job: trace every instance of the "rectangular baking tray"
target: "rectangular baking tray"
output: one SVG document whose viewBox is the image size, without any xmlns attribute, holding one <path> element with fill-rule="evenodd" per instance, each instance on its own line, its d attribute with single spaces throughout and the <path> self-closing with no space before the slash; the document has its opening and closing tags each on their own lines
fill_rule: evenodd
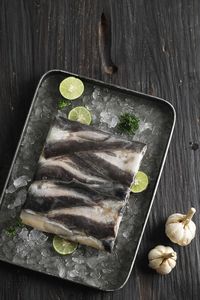
<svg viewBox="0 0 200 300">
<path fill-rule="evenodd" d="M 175 124 L 176 115 L 173 106 L 165 100 L 117 86 L 113 85 L 60 70 L 51 70 L 44 74 L 38 84 L 19 142 L 0 200 L 0 260 L 29 269 L 107 291 L 112 291 L 122 288 L 128 280 L 133 267 L 160 179 Z M 66 76 L 76 76 L 83 81 L 85 88 L 83 95 L 78 100 L 72 101 L 70 106 L 64 109 L 63 113 L 68 113 L 71 108 L 80 105 L 84 105 L 90 110 L 93 117 L 93 124 L 100 129 L 116 133 L 116 127 L 109 127 L 115 125 L 120 114 L 127 111 L 136 115 L 140 120 L 140 127 L 135 136 L 127 138 L 145 142 L 148 148 L 140 169 L 149 175 L 149 185 L 146 191 L 139 194 L 131 194 L 119 231 L 115 247 L 111 254 L 80 245 L 72 255 L 62 256 L 56 253 L 52 247 L 52 235 L 42 234 L 30 228 L 17 228 L 14 236 L 9 236 L 6 231 L 19 215 L 22 206 L 25 200 L 28 187 L 34 175 L 39 157 L 48 131 L 53 118 L 58 111 L 58 101 L 62 98 L 59 92 L 59 84 Z"/>
</svg>

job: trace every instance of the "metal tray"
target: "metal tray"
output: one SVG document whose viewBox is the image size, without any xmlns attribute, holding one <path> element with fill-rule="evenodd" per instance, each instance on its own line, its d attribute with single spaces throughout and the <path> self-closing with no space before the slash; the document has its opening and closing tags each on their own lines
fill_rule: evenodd
<svg viewBox="0 0 200 300">
<path fill-rule="evenodd" d="M 161 99 L 95 80 L 58 70 L 52 70 L 43 75 L 38 84 L 14 158 L 8 176 L 0 201 L 0 260 L 20 266 L 103 290 L 110 291 L 122 288 L 127 281 L 131 273 L 156 192 L 168 150 L 175 122 L 175 110 L 171 104 Z M 64 114 L 74 106 L 84 105 L 91 110 L 94 125 L 102 129 L 116 133 L 116 116 L 128 111 L 140 117 L 140 127 L 133 139 L 147 143 L 148 150 L 140 168 L 149 175 L 150 183 L 148 188 L 145 192 L 131 196 L 122 221 L 114 250 L 111 254 L 95 250 L 88 247 L 81 246 L 70 256 L 59 256 L 52 248 L 52 236 L 44 234 L 30 228 L 16 228 L 14 236 L 8 236 L 6 228 L 11 225 L 19 214 L 22 205 L 25 200 L 28 186 L 34 174 L 39 156 L 47 134 L 52 118 L 58 111 L 57 104 L 61 97 L 58 90 L 58 86 L 62 79 L 70 75 L 77 76 L 84 82 L 85 88 L 83 96 L 78 100 L 72 102 L 71 106 L 64 109 Z"/>
</svg>

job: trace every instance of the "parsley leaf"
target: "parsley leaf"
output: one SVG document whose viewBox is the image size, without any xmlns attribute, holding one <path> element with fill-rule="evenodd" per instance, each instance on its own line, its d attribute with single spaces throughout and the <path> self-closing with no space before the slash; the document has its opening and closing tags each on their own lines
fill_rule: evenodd
<svg viewBox="0 0 200 300">
<path fill-rule="evenodd" d="M 130 135 L 134 135 L 137 130 L 139 127 L 139 123 L 140 121 L 135 115 L 127 113 L 123 113 L 119 118 L 119 122 L 117 126 L 120 132 L 122 132 Z"/>
<path fill-rule="evenodd" d="M 71 102 L 67 100 L 59 100 L 58 104 L 58 108 L 61 109 L 62 109 L 72 104 L 71 103 Z"/>
</svg>

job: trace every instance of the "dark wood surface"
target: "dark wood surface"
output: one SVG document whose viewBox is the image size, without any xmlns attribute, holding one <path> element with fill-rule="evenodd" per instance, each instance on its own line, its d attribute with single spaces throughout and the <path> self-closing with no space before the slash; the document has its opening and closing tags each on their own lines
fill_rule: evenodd
<svg viewBox="0 0 200 300">
<path fill-rule="evenodd" d="M 0 300 L 37 300 L 86 299 L 90 300 L 169 299 L 199 299 L 200 285 L 200 244 L 199 235 L 200 229 L 199 206 L 200 192 L 200 150 L 193 151 L 189 142 L 200 143 L 200 0 L 150 0 L 114 0 L 110 1 L 86 0 L 0 0 L 0 179 L 1 189 L 5 179 L 39 78 L 46 71 L 53 68 L 59 68 L 152 94 L 168 100 L 174 105 L 177 111 L 177 123 L 162 177 L 134 268 L 127 284 L 123 289 L 112 293 L 101 292 L 12 266 L 4 263 L 0 263 Z M 192 204 L 197 210 L 195 220 L 197 227 L 196 239 L 188 247 L 173 246 L 178 255 L 177 266 L 170 275 L 164 277 L 157 275 L 148 268 L 147 254 L 150 248 L 158 244 L 172 245 L 164 236 L 164 224 L 167 217 L 174 212 L 185 212 Z M 112 59 L 118 68 L 118 72 L 111 76 L 104 74 L 101 69 L 98 47 L 98 24 L 103 10 L 111 16 L 112 36 Z"/>
</svg>

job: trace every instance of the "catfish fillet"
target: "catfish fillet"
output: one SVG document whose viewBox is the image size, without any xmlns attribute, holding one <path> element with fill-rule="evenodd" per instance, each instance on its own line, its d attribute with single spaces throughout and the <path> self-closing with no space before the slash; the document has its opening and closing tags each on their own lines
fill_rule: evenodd
<svg viewBox="0 0 200 300">
<path fill-rule="evenodd" d="M 29 188 L 27 200 L 21 212 L 21 218 L 24 224 L 29 225 L 39 230 L 59 235 L 69 240 L 73 241 L 102 250 L 111 251 L 114 245 L 125 206 L 129 196 L 129 188 L 139 168 L 141 161 L 146 150 L 146 145 L 142 143 L 126 140 L 98 130 L 93 127 L 70 121 L 58 116 L 55 120 L 50 130 L 46 140 L 42 154 L 40 157 L 35 178 Z"/>
</svg>

